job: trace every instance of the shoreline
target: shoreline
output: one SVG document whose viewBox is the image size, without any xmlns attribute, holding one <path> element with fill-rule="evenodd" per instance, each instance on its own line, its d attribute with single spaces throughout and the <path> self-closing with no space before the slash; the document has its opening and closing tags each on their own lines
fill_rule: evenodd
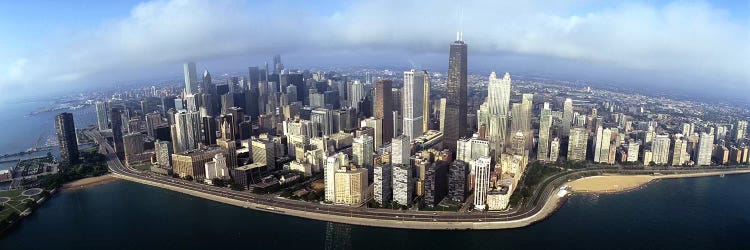
<svg viewBox="0 0 750 250">
<path fill-rule="evenodd" d="M 336 215 L 319 212 L 310 212 L 294 209 L 264 205 L 251 202 L 233 199 L 183 188 L 119 174 L 111 174 L 114 178 L 121 179 L 169 190 L 185 194 L 247 209 L 308 219 L 354 225 L 401 229 L 432 230 L 490 230 L 509 229 L 525 227 L 544 220 L 548 218 L 563 206 L 569 195 L 575 195 L 583 192 L 574 191 L 560 198 L 555 191 L 543 198 L 543 206 L 537 211 L 523 218 L 507 221 L 480 221 L 440 222 L 406 221 L 387 220 Z M 712 176 L 717 176 L 725 174 L 745 174 L 750 173 L 750 168 L 741 170 L 735 170 L 700 173 L 653 175 L 651 180 L 639 184 L 627 190 L 629 191 L 657 180 L 679 178 L 688 178 Z M 578 180 L 574 180 L 561 184 L 565 185 Z M 608 175 L 603 175 L 595 177 L 608 177 Z M 626 175 L 610 175 L 614 176 L 628 176 Z"/>
<path fill-rule="evenodd" d="M 113 174 L 106 174 L 101 176 L 89 177 L 77 180 L 64 184 L 61 188 L 62 191 L 71 191 L 75 190 L 94 186 L 107 183 L 118 180 Z"/>
<path fill-rule="evenodd" d="M 698 173 L 675 174 L 645 175 L 602 175 L 586 177 L 565 183 L 570 187 L 572 193 L 577 194 L 614 194 L 632 191 L 637 189 L 641 189 L 649 184 L 665 179 L 692 178 L 726 175 L 737 174 L 746 174 L 750 173 L 750 169 L 744 169 L 740 170 L 736 170 L 716 172 Z"/>
</svg>

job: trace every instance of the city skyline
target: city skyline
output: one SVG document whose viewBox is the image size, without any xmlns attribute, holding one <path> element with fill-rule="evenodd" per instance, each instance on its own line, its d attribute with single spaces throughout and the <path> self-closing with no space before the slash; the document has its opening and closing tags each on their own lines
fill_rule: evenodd
<svg viewBox="0 0 750 250">
<path fill-rule="evenodd" d="M 560 2 L 549 6 L 537 2 L 505 3 L 470 1 L 460 5 L 453 3 L 433 3 L 429 9 L 415 8 L 429 13 L 427 21 L 440 17 L 440 29 L 421 20 L 404 19 L 413 22 L 416 32 L 405 33 L 398 39 L 383 40 L 389 34 L 401 34 L 385 22 L 379 22 L 373 31 L 365 34 L 356 31 L 369 17 L 361 11 L 385 8 L 389 2 L 328 3 L 318 6 L 293 1 L 270 4 L 250 3 L 242 1 L 219 1 L 211 4 L 201 1 L 177 0 L 163 1 L 92 4 L 103 12 L 71 22 L 75 6 L 86 6 L 82 2 L 62 3 L 61 11 L 50 13 L 63 21 L 53 24 L 30 20 L 29 8 L 21 3 L 5 3 L 4 9 L 16 11 L 3 16 L 3 23 L 28 22 L 45 36 L 62 35 L 66 39 L 40 39 L 32 42 L 26 32 L 12 27 L 0 26 L 0 33 L 15 34 L 0 53 L 0 89 L 13 88 L 19 97 L 29 97 L 33 88 L 40 85 L 48 87 L 40 94 L 63 91 L 58 86 L 85 88 L 96 85 L 119 85 L 129 81 L 145 81 L 180 74 L 168 65 L 190 61 L 200 61 L 205 64 L 197 70 L 210 68 L 216 71 L 235 70 L 238 62 L 261 64 L 274 54 L 283 53 L 290 59 L 287 68 L 304 68 L 316 65 L 362 64 L 371 66 L 402 65 L 407 68 L 443 71 L 447 66 L 438 62 L 447 55 L 441 50 L 442 42 L 460 29 L 470 44 L 470 72 L 498 70 L 592 82 L 594 86 L 605 84 L 649 87 L 702 97 L 711 96 L 746 97 L 749 76 L 744 69 L 750 52 L 747 32 L 748 6 L 730 2 L 693 2 L 631 3 L 617 2 L 602 4 Z M 292 7 L 303 14 L 302 19 L 315 17 L 321 21 L 307 22 L 311 29 L 324 31 L 307 37 L 311 42 L 304 45 L 288 42 L 288 34 L 305 34 L 305 27 L 291 28 L 284 22 L 274 22 L 262 27 L 244 13 L 255 13 L 259 9 L 272 10 Z M 203 37 L 231 37 L 246 32 L 263 35 L 256 41 L 245 45 L 225 39 L 220 42 L 210 39 L 185 39 L 199 34 Z M 491 9 L 514 10 L 511 15 L 488 15 Z M 628 40 L 618 39 L 618 29 L 630 30 Z M 98 44 L 86 46 L 70 46 L 81 39 Z M 59 53 L 29 50 L 34 47 L 55 48 Z M 346 17 L 363 20 L 342 25 L 340 20 Z M 680 24 L 683 19 L 697 24 L 688 28 Z M 701 91 L 709 83 L 719 91 Z M 600 31 L 606 33 L 593 40 L 590 34 Z M 176 25 L 177 29 L 165 30 L 164 24 Z M 224 21 L 209 18 L 220 13 Z M 391 12 L 393 16 L 405 15 L 402 11 Z M 58 67 L 57 62 L 76 67 Z M 684 29 L 689 29 L 691 37 L 685 37 Z M 542 32 L 550 35 L 536 36 L 533 32 Z M 139 53 L 126 54 L 135 49 L 143 50 Z M 344 52 L 331 53 L 332 48 Z M 126 34 L 128 39 L 116 40 Z M 331 41 L 323 46 L 321 40 Z M 488 27 L 485 21 L 497 26 Z M 420 5 L 414 1 L 406 5 Z M 165 17 L 176 18 L 166 22 Z"/>
<path fill-rule="evenodd" d="M 28 224 L 70 225 L 71 230 L 48 236 L 62 248 L 123 240 L 121 230 L 138 226 L 150 236 L 127 240 L 130 247 L 150 249 L 183 244 L 243 245 L 246 240 L 272 242 L 271 248 L 316 248 L 302 238 L 324 239 L 326 248 L 336 245 L 357 249 L 379 245 L 381 238 L 406 232 L 392 229 L 455 232 L 450 244 L 435 233 L 426 232 L 431 243 L 417 243 L 414 236 L 386 248 L 516 248 L 550 234 L 540 245 L 556 245 L 549 238 L 558 234 L 591 245 L 586 235 L 598 235 L 599 248 L 617 240 L 635 248 L 676 247 L 695 242 L 715 248 L 738 245 L 737 223 L 745 222 L 748 192 L 741 185 L 750 173 L 750 103 L 743 85 L 750 73 L 744 72 L 745 30 L 741 30 L 746 11 L 725 10 L 739 5 L 723 2 L 654 2 L 648 3 L 575 1 L 503 3 L 485 0 L 449 1 L 400 3 L 391 0 L 335 1 L 317 5 L 296 0 L 268 3 L 239 0 L 156 0 L 86 6 L 104 12 L 75 21 L 63 19 L 58 27 L 74 24 L 76 32 L 95 32 L 49 43 L 27 44 L 55 50 L 56 44 L 88 37 L 92 40 L 40 58 L 51 61 L 38 65 L 20 59 L 3 75 L 3 51 L 0 43 L 0 92 L 12 85 L 9 96 L 22 100 L 26 82 L 16 86 L 7 80 L 39 82 L 42 76 L 56 81 L 35 84 L 37 101 L 11 101 L 0 106 L 7 129 L 0 130 L 0 236 L 29 238 Z M 674 224 L 686 224 L 667 238 L 631 232 L 634 225 L 663 231 Z M 133 10 L 93 30 L 85 27 L 131 6 Z M 724 97 L 720 102 L 685 94 L 697 89 Z M 349 234 L 367 232 L 367 244 L 348 245 Z M 79 227 L 101 227 L 101 221 L 114 222 L 97 236 Z M 598 85 L 585 79 L 593 76 L 616 80 Z M 513 234 L 512 240 L 494 241 L 503 229 Z M 286 236 L 290 225 L 304 231 L 301 237 Z M 85 221 L 100 216 L 92 207 L 108 212 L 108 220 Z M 213 201 L 212 205 L 181 205 L 181 201 Z M 86 87 L 84 82 L 100 78 L 110 83 Z M 13 242 L 9 245 L 42 246 L 48 242 Z M 358 59 L 386 65 L 381 68 L 357 64 Z M 249 223 L 224 205 L 255 218 Z M 63 94 L 47 84 L 59 84 L 74 95 Z M 566 71 L 578 80 L 569 80 L 552 71 Z M 120 216 L 128 216 L 133 223 L 115 223 Z M 657 79 L 674 81 L 674 85 L 659 84 Z M 84 13 L 61 8 L 61 14 Z M 277 223 L 262 227 L 265 218 Z M 325 221 L 325 237 L 318 233 Z M 80 1 L 64 7 L 85 6 Z M 18 8 L 22 3 L 0 3 Z M 142 190 L 128 184 L 151 186 Z M 689 78 L 701 84 L 678 81 Z M 442 37 L 449 30 L 456 37 Z M 138 77 L 163 79 L 143 81 Z"/>
</svg>

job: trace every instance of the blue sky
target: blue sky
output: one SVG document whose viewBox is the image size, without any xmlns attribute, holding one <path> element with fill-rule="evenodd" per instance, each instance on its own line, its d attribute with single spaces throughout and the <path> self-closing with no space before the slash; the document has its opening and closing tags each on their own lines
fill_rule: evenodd
<svg viewBox="0 0 750 250">
<path fill-rule="evenodd" d="M 385 65 L 417 65 L 434 70 L 444 70 L 447 61 L 435 59 L 447 55 L 447 46 L 462 21 L 465 39 L 469 45 L 474 69 L 575 76 L 570 71 L 580 72 L 581 79 L 629 83 L 622 78 L 641 83 L 655 78 L 666 88 L 701 89 L 709 86 L 730 94 L 750 90 L 750 1 L 595 1 L 591 0 L 537 1 L 446 0 L 424 1 L 369 0 L 353 1 L 254 1 L 232 0 L 74 1 L 0 1 L 0 91 L 12 89 L 20 93 L 36 93 L 40 85 L 51 91 L 56 89 L 150 78 L 179 74 L 181 61 L 194 60 L 212 70 L 239 69 L 266 60 L 269 55 L 277 53 L 284 55 L 286 64 L 298 67 L 323 66 L 315 63 L 359 64 L 376 62 Z M 463 21 L 458 20 L 458 9 L 464 9 Z"/>
</svg>

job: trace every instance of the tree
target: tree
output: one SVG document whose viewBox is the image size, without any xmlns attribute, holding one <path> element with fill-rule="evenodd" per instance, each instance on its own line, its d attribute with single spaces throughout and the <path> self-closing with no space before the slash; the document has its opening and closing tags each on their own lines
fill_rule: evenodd
<svg viewBox="0 0 750 250">
<path fill-rule="evenodd" d="M 226 185 L 225 180 L 220 178 L 214 178 L 212 179 L 212 183 L 214 186 L 221 187 L 225 187 Z"/>
<path fill-rule="evenodd" d="M 185 180 L 189 181 L 193 181 L 194 179 L 192 176 L 188 175 L 185 177 Z"/>
<path fill-rule="evenodd" d="M 245 188 L 241 185 L 233 182 L 230 184 L 230 188 L 233 190 L 238 191 L 243 191 L 244 189 Z"/>
</svg>

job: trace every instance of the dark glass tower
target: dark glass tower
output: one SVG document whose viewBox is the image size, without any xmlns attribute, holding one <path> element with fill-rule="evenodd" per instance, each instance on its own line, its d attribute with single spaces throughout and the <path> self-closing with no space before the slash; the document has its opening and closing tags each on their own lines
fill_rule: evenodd
<svg viewBox="0 0 750 250">
<path fill-rule="evenodd" d="M 55 117 L 55 121 L 56 133 L 58 138 L 61 158 L 63 162 L 70 164 L 77 164 L 79 161 L 79 154 L 76 137 L 76 133 L 73 116 L 71 113 L 61 113 Z"/>
<path fill-rule="evenodd" d="M 375 90 L 375 94 L 374 117 L 380 119 L 382 122 L 382 143 L 386 144 L 390 142 L 393 135 L 393 117 L 392 112 L 393 108 L 392 95 L 392 80 L 380 80 L 376 83 Z"/>
<path fill-rule="evenodd" d="M 455 153 L 458 139 L 465 134 L 466 130 L 467 116 L 467 46 L 462 40 L 461 34 L 459 33 L 457 40 L 450 45 L 449 67 L 447 83 L 447 98 L 445 120 L 444 143 L 445 147 Z"/>
<path fill-rule="evenodd" d="M 118 157 L 124 158 L 124 148 L 122 130 L 122 124 L 121 109 L 113 108 L 110 112 L 110 121 L 113 135 L 113 139 L 114 149 Z"/>
</svg>

